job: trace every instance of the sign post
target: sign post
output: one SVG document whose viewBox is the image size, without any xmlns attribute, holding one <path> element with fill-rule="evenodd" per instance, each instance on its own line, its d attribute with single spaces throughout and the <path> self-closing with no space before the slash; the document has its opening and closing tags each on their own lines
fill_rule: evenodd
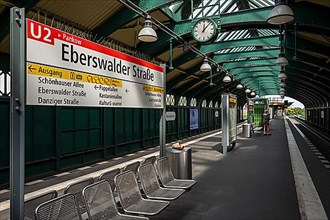
<svg viewBox="0 0 330 220">
<path fill-rule="evenodd" d="M 166 139 L 166 125 L 165 118 L 166 106 L 165 102 L 166 82 L 165 65 L 160 66 L 115 50 L 46 25 L 29 19 L 25 19 L 25 10 L 15 7 L 11 11 L 10 17 L 11 57 L 12 88 L 11 101 L 11 117 L 10 172 L 11 204 L 11 219 L 24 219 L 24 194 L 25 120 L 25 105 L 50 106 L 103 107 L 147 108 L 162 109 L 160 132 L 161 155 L 164 155 Z"/>
<path fill-rule="evenodd" d="M 236 95 L 228 93 L 224 93 L 226 94 L 222 94 L 221 98 L 222 102 L 222 153 L 225 154 L 235 146 L 237 137 L 237 100 Z"/>
<path fill-rule="evenodd" d="M 10 70 L 12 75 L 11 80 L 10 114 L 10 219 L 24 219 L 24 198 L 25 158 L 25 12 L 24 8 L 14 7 L 10 9 Z"/>
<path fill-rule="evenodd" d="M 164 157 L 166 153 L 165 151 L 166 143 L 166 64 L 162 64 L 161 66 L 162 66 L 164 70 L 163 77 L 163 87 L 164 91 L 163 100 L 163 107 L 160 120 L 160 138 L 159 136 L 160 142 L 160 157 Z"/>
</svg>

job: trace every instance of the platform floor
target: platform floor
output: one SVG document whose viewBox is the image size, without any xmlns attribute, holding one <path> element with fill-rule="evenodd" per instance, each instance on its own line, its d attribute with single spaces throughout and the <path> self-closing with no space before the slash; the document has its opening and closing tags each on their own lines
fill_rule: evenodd
<svg viewBox="0 0 330 220">
<path fill-rule="evenodd" d="M 252 138 L 245 138 L 239 135 L 236 147 L 225 156 L 219 152 L 221 137 L 220 132 L 213 133 L 187 140 L 185 144 L 192 148 L 193 178 L 199 182 L 189 191 L 176 200 L 171 202 L 170 206 L 157 215 L 149 218 L 152 219 L 231 219 L 235 220 L 240 219 L 314 219 L 306 217 L 302 211 L 299 184 L 294 178 L 289 148 L 295 143 L 297 143 L 302 156 L 323 205 L 326 214 L 318 213 L 307 214 L 307 216 L 322 216 L 317 219 L 327 219 L 326 215 L 330 217 L 330 173 L 322 164 L 290 122 L 286 126 L 283 117 L 271 120 L 271 136 L 264 136 L 261 131 L 256 131 Z M 157 154 L 159 149 L 155 148 L 119 159 L 115 162 L 105 163 L 92 167 L 93 172 L 89 173 L 90 168 L 83 171 L 88 175 L 97 175 L 97 168 L 102 169 L 108 166 L 123 166 L 131 161 L 131 159 L 137 160 L 152 154 Z M 38 183 L 34 186 L 29 186 L 30 193 L 49 181 Z M 292 130 L 293 143 L 291 138 L 288 143 L 287 130 Z M 313 209 L 308 210 L 318 212 L 319 208 Z M 6 219 L 4 215 L 0 215 L 0 219 Z"/>
<path fill-rule="evenodd" d="M 151 219 L 292 219 L 300 219 L 297 197 L 295 191 L 295 186 L 291 166 L 288 146 L 283 119 L 277 119 L 271 121 L 271 136 L 264 136 L 261 131 L 254 134 L 252 138 L 239 138 L 236 146 L 231 152 L 224 156 L 218 152 L 220 136 L 211 137 L 192 145 L 193 151 L 193 163 L 194 177 L 198 182 L 196 186 L 188 193 L 184 194 L 181 198 L 171 203 L 169 207 L 157 216 Z"/>
</svg>

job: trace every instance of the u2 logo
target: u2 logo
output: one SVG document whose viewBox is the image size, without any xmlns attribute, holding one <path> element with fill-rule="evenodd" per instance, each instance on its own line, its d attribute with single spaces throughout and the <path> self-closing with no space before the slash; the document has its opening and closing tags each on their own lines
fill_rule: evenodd
<svg viewBox="0 0 330 220">
<path fill-rule="evenodd" d="M 32 21 L 30 21 L 29 30 L 29 37 L 36 40 L 51 44 L 53 44 L 53 39 L 51 29 L 38 23 L 36 23 Z"/>
</svg>

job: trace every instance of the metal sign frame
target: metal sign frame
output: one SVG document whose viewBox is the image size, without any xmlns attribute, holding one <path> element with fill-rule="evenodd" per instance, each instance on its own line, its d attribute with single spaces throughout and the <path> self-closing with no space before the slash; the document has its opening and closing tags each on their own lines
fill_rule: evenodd
<svg viewBox="0 0 330 220">
<path fill-rule="evenodd" d="M 26 59 L 27 63 L 26 88 L 26 105 L 61 106 L 111 107 L 138 108 L 151 108 L 162 109 L 164 104 L 162 97 L 164 93 L 163 84 L 164 76 L 164 69 L 158 65 L 138 58 L 110 48 L 100 44 L 36 21 L 30 19 L 26 19 Z"/>
<path fill-rule="evenodd" d="M 24 8 L 12 7 L 10 10 L 10 70 L 12 75 L 11 82 L 10 113 L 10 219 L 24 219 L 24 194 L 25 172 L 25 116 L 26 94 L 26 46 L 26 25 L 25 10 Z M 165 118 L 166 110 L 166 64 L 161 64 L 163 71 L 163 106 L 160 121 L 160 127 L 159 131 L 160 137 L 160 156 L 165 156 L 166 132 L 166 122 Z"/>
<path fill-rule="evenodd" d="M 237 138 L 237 103 L 236 104 L 234 110 L 234 121 L 230 123 L 231 112 L 230 109 L 230 99 L 234 99 L 237 101 L 236 95 L 229 93 L 225 93 L 221 95 L 222 105 L 221 111 L 222 121 L 222 153 L 225 154 L 235 146 Z M 229 127 L 231 123 L 233 123 L 232 127 L 234 127 L 234 134 L 232 139 L 231 140 L 230 133 L 231 135 L 230 130 L 231 128 Z"/>
</svg>

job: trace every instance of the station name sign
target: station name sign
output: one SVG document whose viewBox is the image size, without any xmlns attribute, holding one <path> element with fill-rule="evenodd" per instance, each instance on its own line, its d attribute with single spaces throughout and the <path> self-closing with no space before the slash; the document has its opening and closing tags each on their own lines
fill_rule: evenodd
<svg viewBox="0 0 330 220">
<path fill-rule="evenodd" d="M 27 105 L 76 106 L 145 108 L 163 108 L 164 86 L 164 71 L 162 67 L 101 45 L 37 22 L 32 20 L 27 20 L 27 61 L 26 65 L 27 75 Z"/>
</svg>

